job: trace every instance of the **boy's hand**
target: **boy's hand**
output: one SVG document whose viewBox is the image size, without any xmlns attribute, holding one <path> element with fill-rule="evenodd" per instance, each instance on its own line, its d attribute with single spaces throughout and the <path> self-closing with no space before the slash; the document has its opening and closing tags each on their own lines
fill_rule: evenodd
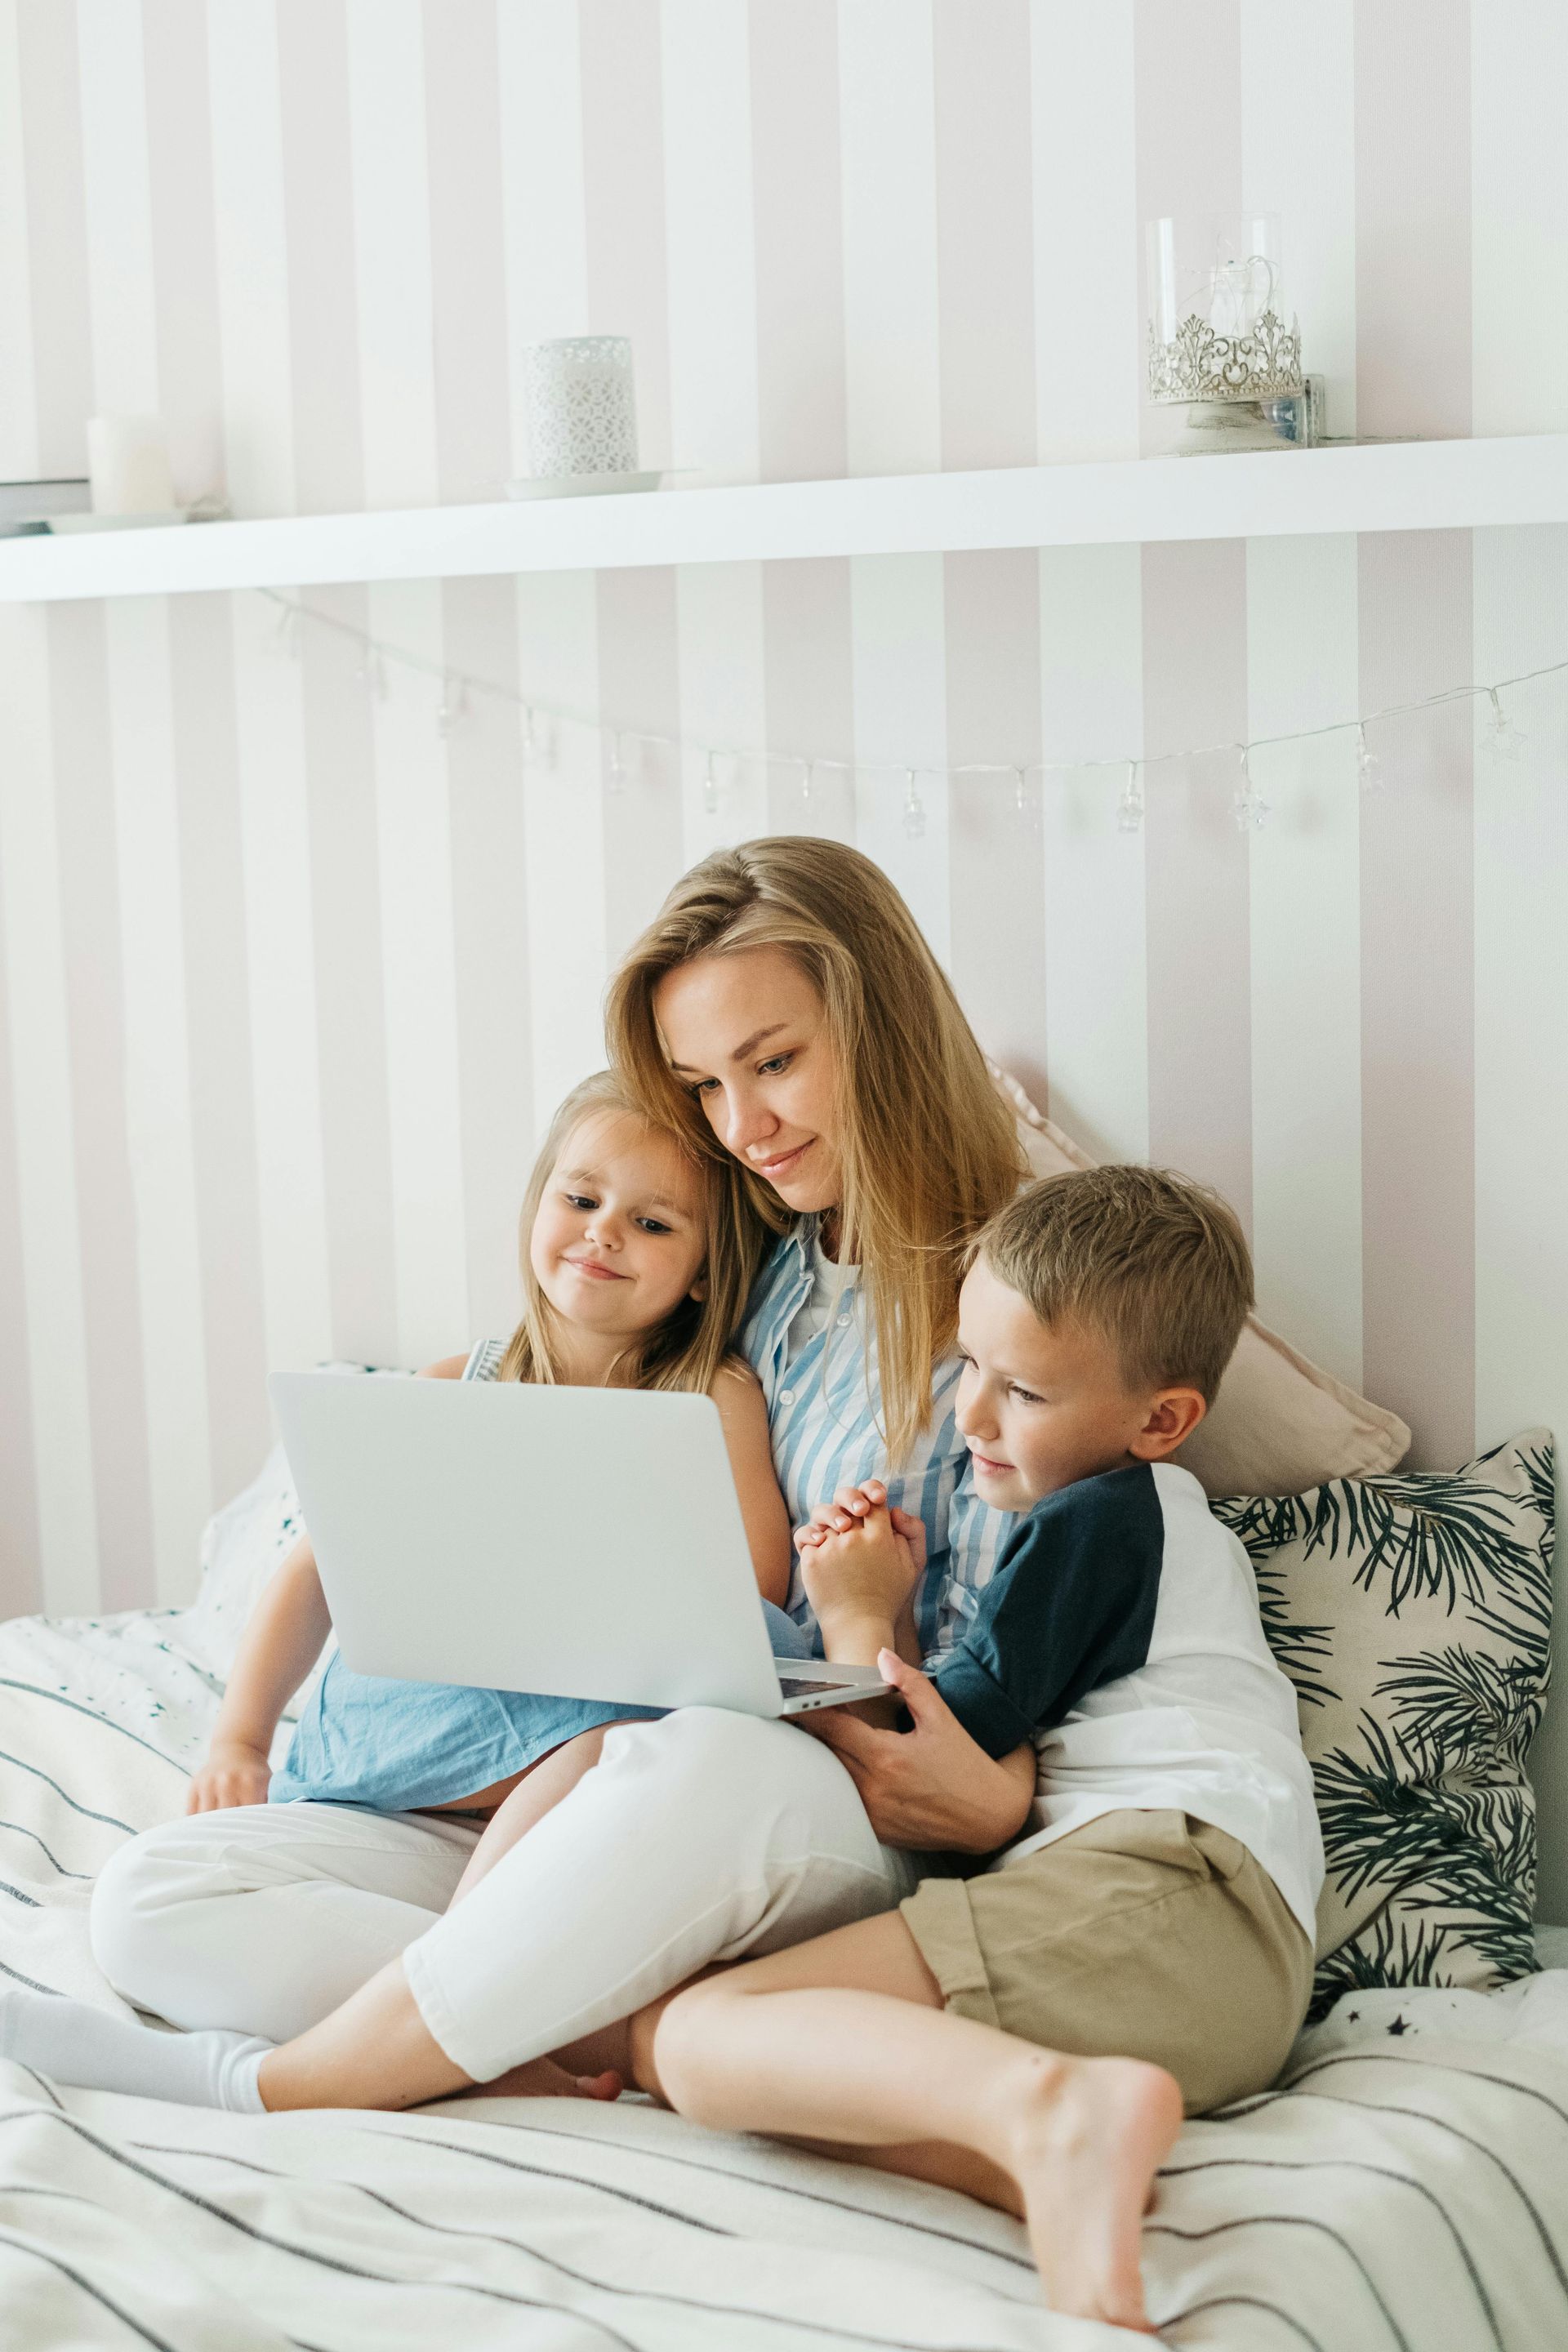
<svg viewBox="0 0 1568 2352">
<path fill-rule="evenodd" d="M 819 1505 L 795 1535 L 795 1547 L 801 1554 L 804 1571 L 805 1552 L 819 1547 L 828 1534 L 849 1534 L 873 1513 L 885 1507 L 894 1533 L 909 1546 L 915 1563 L 915 1580 L 923 1572 L 926 1560 L 926 1530 L 921 1517 L 888 1503 L 887 1487 L 879 1479 L 869 1479 L 858 1486 L 845 1486 L 837 1490 L 831 1503 Z"/>
<path fill-rule="evenodd" d="M 268 1754 L 237 1741 L 215 1740 L 204 1764 L 193 1776 L 187 1791 L 186 1812 L 194 1813 L 267 1802 L 271 1772 Z"/>
<path fill-rule="evenodd" d="M 894 1645 L 894 1628 L 919 1580 L 921 1566 L 911 1543 L 895 1528 L 886 1507 L 879 1507 L 850 1526 L 849 1533 L 824 1533 L 816 1544 L 801 1549 L 802 1581 L 821 1629 L 827 1658 L 841 1663 L 873 1664 L 880 1648 Z"/>
</svg>

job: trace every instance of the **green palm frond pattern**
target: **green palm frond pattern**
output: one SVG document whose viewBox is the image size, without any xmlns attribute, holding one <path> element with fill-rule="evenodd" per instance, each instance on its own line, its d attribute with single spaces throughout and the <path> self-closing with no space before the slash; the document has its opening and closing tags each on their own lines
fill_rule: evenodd
<svg viewBox="0 0 1568 2352">
<path fill-rule="evenodd" d="M 1471 1465 L 1472 1472 L 1489 1465 L 1511 1450 L 1515 1455 L 1526 1492 L 1543 1532 L 1543 1557 L 1549 1569 L 1552 1562 L 1556 1500 L 1555 1488 L 1554 1448 L 1549 1433 L 1538 1433 L 1493 1449 Z"/>
<path fill-rule="evenodd" d="M 1345 1942 L 1318 1966 L 1307 2023 L 1319 2022 L 1343 1992 L 1396 1986 L 1428 1986 L 1449 1981 L 1442 1973 L 1443 1934 L 1424 1918 L 1396 1921 L 1384 1912 L 1363 1935 Z"/>
<path fill-rule="evenodd" d="M 1539 1547 L 1515 1535 L 1510 1516 L 1493 1491 L 1468 1473 L 1393 1475 L 1364 1482 L 1348 1481 L 1319 1490 L 1320 1508 L 1310 1542 L 1326 1542 L 1331 1552 L 1356 1554 L 1355 1580 L 1373 1591 L 1382 1578 L 1386 1581 L 1385 1612 L 1396 1618 L 1412 1597 L 1442 1598 L 1451 1615 L 1462 1598 L 1472 1610 L 1486 1608 L 1494 1594 L 1517 1583 L 1531 1591 L 1540 1562 Z"/>
<path fill-rule="evenodd" d="M 1301 1706 L 1327 1706 L 1339 1696 L 1320 1670 L 1332 1652 L 1332 1624 L 1299 1621 L 1292 1616 L 1287 1573 L 1276 1556 L 1299 1532 L 1297 1515 L 1300 1497 L 1229 1497 L 1212 1500 L 1212 1512 L 1241 1539 L 1253 1567 L 1262 1622 L 1272 1653 L 1294 1685 Z"/>
<path fill-rule="evenodd" d="M 1413 1756 L 1421 1755 L 1427 1774 L 1447 1768 L 1450 1780 L 1486 1780 L 1500 1764 L 1521 1774 L 1543 1711 L 1544 1676 L 1532 1658 L 1451 1644 L 1394 1663 L 1376 1686 L 1375 1696 L 1385 1699 Z"/>
<path fill-rule="evenodd" d="M 1304 1745 L 1313 1769 L 1327 1861 L 1314 2015 L 1347 1988 L 1425 1983 L 1489 1988 L 1533 1968 L 1534 1804 L 1524 1765 L 1546 1695 L 1555 1499 L 1552 1438 L 1532 1430 L 1456 1472 L 1410 1473 L 1333 1482 L 1298 1496 L 1225 1498 L 1213 1507 L 1246 1547 L 1255 1570 L 1265 1634 L 1298 1694 Z"/>
</svg>

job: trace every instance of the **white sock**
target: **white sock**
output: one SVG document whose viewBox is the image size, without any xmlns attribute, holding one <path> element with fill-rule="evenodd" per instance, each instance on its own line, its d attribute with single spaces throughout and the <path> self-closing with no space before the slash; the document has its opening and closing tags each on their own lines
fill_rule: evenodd
<svg viewBox="0 0 1568 2352">
<path fill-rule="evenodd" d="M 18 1987 L 0 1989 L 0 2058 L 14 2059 L 60 2083 L 244 2113 L 265 2113 L 258 2084 L 260 2060 L 275 2044 L 230 2032 L 162 2032 L 62 1995 L 46 1995 Z"/>
</svg>

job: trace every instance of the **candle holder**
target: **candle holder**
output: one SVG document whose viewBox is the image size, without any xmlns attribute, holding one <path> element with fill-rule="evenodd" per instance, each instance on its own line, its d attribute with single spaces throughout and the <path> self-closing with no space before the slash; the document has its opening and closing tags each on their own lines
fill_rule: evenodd
<svg viewBox="0 0 1568 2352">
<path fill-rule="evenodd" d="M 662 477 L 638 471 L 632 346 L 629 337 L 587 336 L 546 341 L 527 346 L 523 357 L 523 394 L 533 475 L 508 485 L 511 497 L 532 497 L 653 488 Z"/>
<path fill-rule="evenodd" d="M 1189 223 L 1164 217 L 1148 224 L 1148 390 L 1152 404 L 1187 408 L 1187 448 L 1309 446 L 1321 437 L 1321 380 L 1302 373 L 1300 325 L 1293 312 L 1287 326 L 1281 278 L 1279 222 L 1277 215 Z"/>
<path fill-rule="evenodd" d="M 174 510 L 166 432 L 162 420 L 154 415 L 94 416 L 88 420 L 87 432 L 92 512 L 99 517 L 164 516 Z"/>
</svg>

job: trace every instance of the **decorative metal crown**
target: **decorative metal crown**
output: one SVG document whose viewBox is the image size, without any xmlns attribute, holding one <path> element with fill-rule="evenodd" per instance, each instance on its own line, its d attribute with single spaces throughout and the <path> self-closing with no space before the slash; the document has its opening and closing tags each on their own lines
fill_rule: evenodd
<svg viewBox="0 0 1568 2352">
<path fill-rule="evenodd" d="M 1255 400 L 1303 392 L 1299 322 L 1294 317 L 1289 331 L 1272 309 L 1264 311 L 1251 333 L 1235 337 L 1222 336 L 1194 312 L 1183 320 L 1173 341 L 1160 342 L 1151 320 L 1149 332 L 1149 378 L 1151 400 L 1160 404 Z"/>
</svg>

